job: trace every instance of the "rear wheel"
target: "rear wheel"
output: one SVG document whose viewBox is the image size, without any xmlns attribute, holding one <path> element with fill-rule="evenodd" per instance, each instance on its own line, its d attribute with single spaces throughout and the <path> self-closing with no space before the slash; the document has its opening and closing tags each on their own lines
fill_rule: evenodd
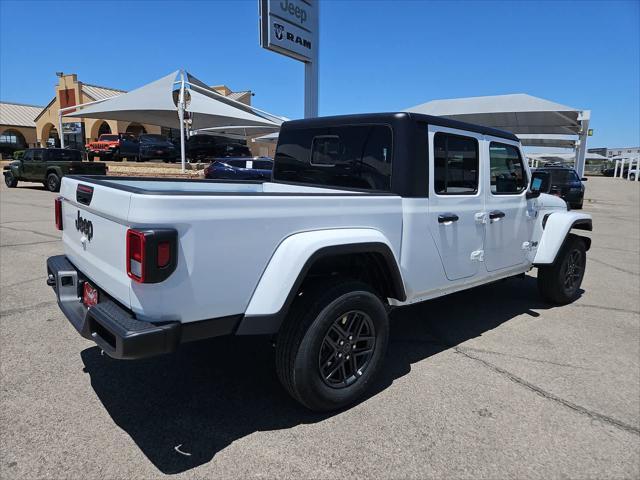
<svg viewBox="0 0 640 480">
<path fill-rule="evenodd" d="M 578 236 L 570 234 L 559 253 L 555 263 L 551 265 L 539 267 L 537 281 L 539 290 L 544 299 L 551 303 L 561 305 L 570 303 L 577 299 L 579 295 L 580 286 L 584 276 L 586 265 L 586 248 L 584 240 Z"/>
<path fill-rule="evenodd" d="M 276 347 L 276 368 L 280 381 L 291 396 L 309 409 L 317 411 L 328 411 L 338 409 L 354 403 L 364 395 L 375 379 L 381 367 L 386 349 L 389 329 L 387 313 L 383 303 L 367 284 L 357 281 L 345 280 L 335 284 L 321 283 L 305 288 L 295 301 L 280 330 Z"/>
<path fill-rule="evenodd" d="M 47 175 L 46 187 L 49 191 L 54 192 L 58 192 L 60 189 L 60 177 L 55 173 L 51 173 Z"/>
<path fill-rule="evenodd" d="M 10 188 L 14 188 L 18 185 L 18 181 L 13 175 L 11 171 L 7 171 L 5 174 L 5 184 Z"/>
</svg>

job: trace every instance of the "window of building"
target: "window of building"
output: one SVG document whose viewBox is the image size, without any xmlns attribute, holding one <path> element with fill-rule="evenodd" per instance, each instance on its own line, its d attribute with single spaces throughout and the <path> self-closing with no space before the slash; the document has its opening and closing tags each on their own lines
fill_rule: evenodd
<svg viewBox="0 0 640 480">
<path fill-rule="evenodd" d="M 434 139 L 434 189 L 437 194 L 445 195 L 475 194 L 478 190 L 479 166 L 479 151 L 478 142 L 475 138 L 437 132 Z"/>
<path fill-rule="evenodd" d="M 518 194 L 525 190 L 527 185 L 527 179 L 524 166 L 518 150 L 515 146 L 496 142 L 491 142 L 489 147 L 490 155 L 490 178 L 491 192 L 494 194 Z"/>
<path fill-rule="evenodd" d="M 324 128 L 312 128 L 284 130 L 280 135 L 278 146 L 275 156 L 274 179 L 278 180 L 317 185 L 387 191 L 391 189 L 392 135 L 391 129 L 385 125 L 347 125 Z"/>
<path fill-rule="evenodd" d="M 0 143 L 12 144 L 16 144 L 18 143 L 18 139 L 16 134 L 10 133 L 3 133 L 0 137 Z"/>
</svg>

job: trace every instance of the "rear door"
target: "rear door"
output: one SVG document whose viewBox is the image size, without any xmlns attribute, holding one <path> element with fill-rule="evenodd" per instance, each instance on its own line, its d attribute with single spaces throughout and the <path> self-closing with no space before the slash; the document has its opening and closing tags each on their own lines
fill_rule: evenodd
<svg viewBox="0 0 640 480">
<path fill-rule="evenodd" d="M 47 149 L 38 149 L 34 150 L 32 166 L 33 170 L 33 174 L 32 177 L 34 181 L 44 181 L 45 179 L 47 167 L 46 163 L 47 155 Z"/>
<path fill-rule="evenodd" d="M 486 209 L 488 216 L 486 225 L 485 250 L 485 264 L 488 271 L 494 271 L 511 268 L 526 262 L 526 242 L 530 239 L 533 223 L 533 216 L 528 215 L 526 194 L 528 179 L 523 157 L 517 142 L 491 137 L 486 137 L 485 147 L 490 167 L 483 179 L 485 186 Z"/>
<path fill-rule="evenodd" d="M 483 255 L 484 225 L 481 217 L 483 210 L 485 197 L 480 178 L 482 161 L 480 162 L 482 135 L 454 129 L 429 125 L 429 227 L 440 256 L 447 278 L 452 281 L 471 278 L 483 274 L 485 270 L 479 267 Z"/>
</svg>

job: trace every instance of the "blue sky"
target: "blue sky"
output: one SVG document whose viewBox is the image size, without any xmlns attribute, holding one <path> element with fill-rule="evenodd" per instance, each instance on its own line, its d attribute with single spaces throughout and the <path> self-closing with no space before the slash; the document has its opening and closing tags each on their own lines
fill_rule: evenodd
<svg viewBox="0 0 640 480">
<path fill-rule="evenodd" d="M 628 146 L 640 144 L 640 1 L 514 1 L 510 2 L 456 1 L 323 1 L 320 16 L 320 115 L 398 110 L 433 99 L 512 93 L 526 93 L 579 108 L 591 109 L 594 134 L 588 146 Z M 250 89 L 255 92 L 254 104 L 268 111 L 295 119 L 303 115 L 303 64 L 258 47 L 257 1 L 132 1 L 40 2 L 0 0 L 0 99 L 45 105 L 52 97 L 56 71 L 75 72 L 83 82 L 130 90 L 179 68 L 185 68 L 209 84 L 226 84 L 234 90 Z"/>
</svg>

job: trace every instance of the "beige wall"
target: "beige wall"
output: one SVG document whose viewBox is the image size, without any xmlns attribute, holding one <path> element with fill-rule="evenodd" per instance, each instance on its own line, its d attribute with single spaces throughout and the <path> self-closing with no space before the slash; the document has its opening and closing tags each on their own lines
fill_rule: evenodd
<svg viewBox="0 0 640 480">
<path fill-rule="evenodd" d="M 25 139 L 27 146 L 34 146 L 37 142 L 36 128 L 31 127 L 17 126 L 4 125 L 0 125 L 0 135 L 8 131 L 16 131 L 20 133 Z"/>
<path fill-rule="evenodd" d="M 55 97 L 51 103 L 46 107 L 36 121 L 36 127 L 35 129 L 37 138 L 34 142 L 46 147 L 46 142 L 52 129 L 57 132 L 59 119 L 58 113 L 60 108 L 60 91 L 67 89 L 71 89 L 75 92 L 76 104 L 87 103 L 95 100 L 83 94 L 81 88 L 82 82 L 77 81 L 77 75 L 73 74 L 69 74 L 59 78 L 59 82 L 55 87 Z M 71 117 L 65 117 L 62 122 L 83 122 L 85 126 L 85 140 L 88 142 L 97 139 L 97 133 L 102 123 L 105 122 L 109 125 L 112 133 L 124 133 L 133 122 L 111 120 L 93 119 L 83 119 Z M 147 133 L 161 134 L 161 129 L 159 126 L 142 124 Z"/>
</svg>

